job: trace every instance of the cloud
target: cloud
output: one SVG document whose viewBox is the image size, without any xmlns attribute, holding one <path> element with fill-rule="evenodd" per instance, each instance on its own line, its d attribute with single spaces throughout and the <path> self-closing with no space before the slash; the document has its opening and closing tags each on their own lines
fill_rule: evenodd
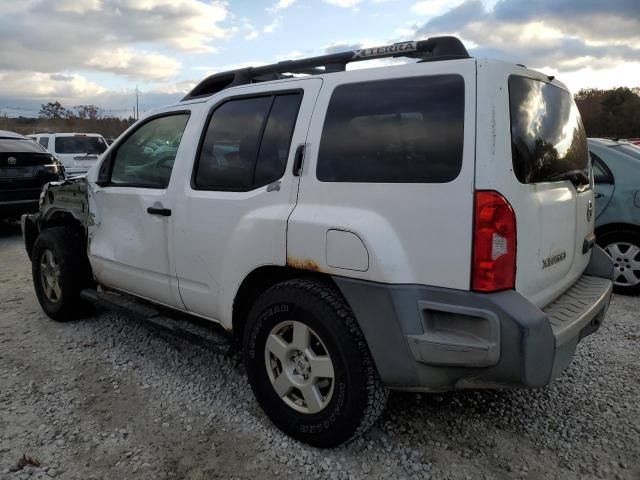
<svg viewBox="0 0 640 480">
<path fill-rule="evenodd" d="M 327 54 L 341 53 L 342 52 L 356 50 L 363 48 L 365 42 L 359 43 L 336 42 L 331 44 L 324 47 L 324 53 Z"/>
<path fill-rule="evenodd" d="M 68 108 L 78 105 L 94 104 L 101 108 L 104 115 L 125 117 L 131 115 L 135 100 L 134 88 L 113 90 L 106 89 L 80 75 L 55 75 L 39 72 L 0 72 L 0 81 L 3 86 L 0 96 L 0 114 L 31 116 L 37 116 L 41 104 L 57 100 Z M 140 95 L 140 110 L 145 111 L 177 102 L 194 86 L 196 82 L 183 81 L 174 83 L 168 83 L 149 90 L 143 90 Z"/>
<path fill-rule="evenodd" d="M 101 0 L 58 0 L 55 5 L 54 9 L 59 12 L 70 12 L 82 14 L 87 13 L 92 11 L 96 11 L 100 10 L 101 4 Z"/>
<path fill-rule="evenodd" d="M 267 10 L 274 11 L 281 10 L 285 9 L 289 7 L 297 1 L 295 0 L 280 0 Z"/>
<path fill-rule="evenodd" d="M 151 52 L 137 52 L 127 48 L 118 48 L 118 49 L 107 51 L 102 50 L 94 53 L 96 54 L 88 59 L 85 64 L 88 67 L 117 74 L 124 75 L 134 80 L 143 72 L 146 80 L 153 80 L 155 81 L 166 80 L 177 74 L 181 66 L 179 62 L 171 57 Z"/>
<path fill-rule="evenodd" d="M 574 71 L 584 68 L 599 69 L 612 67 L 624 62 L 640 62 L 640 3 L 636 0 L 614 0 L 607 2 L 592 0 L 573 2 L 566 0 L 545 0 L 534 2 L 519 0 L 502 0 L 490 11 L 478 0 L 468 0 L 462 4 L 439 16 L 433 18 L 417 29 L 416 34 L 422 38 L 445 34 L 454 34 L 463 38 L 473 56 L 487 56 L 525 64 L 534 68 L 552 67 L 561 71 Z"/>
<path fill-rule="evenodd" d="M 0 81 L 3 93 L 11 92 L 12 96 L 18 96 L 26 98 L 42 98 L 47 100 L 51 98 L 70 99 L 78 97 L 99 95 L 106 90 L 102 87 L 80 75 L 71 75 L 51 74 L 40 72 L 0 72 Z"/>
<path fill-rule="evenodd" d="M 410 7 L 410 11 L 418 15 L 433 16 L 441 14 L 452 8 L 453 8 L 461 4 L 463 0 L 423 0 L 414 4 Z"/>
<path fill-rule="evenodd" d="M 244 39 L 247 40 L 253 40 L 258 38 L 260 34 L 260 32 L 256 30 L 252 30 L 244 36 Z"/>
<path fill-rule="evenodd" d="M 328 3 L 342 8 L 351 8 L 355 7 L 363 1 L 364 0 L 326 0 L 324 1 Z"/>
<path fill-rule="evenodd" d="M 549 16 L 565 20 L 569 18 L 598 15 L 612 15 L 620 17 L 633 16 L 637 19 L 640 15 L 640 3 L 636 0 L 611 0 L 607 1 L 597 0 L 584 0 L 577 2 L 573 0 L 537 0 L 533 2 L 529 0 L 502 0 L 496 4 L 494 9 L 496 18 L 500 20 L 522 20 Z"/>
<path fill-rule="evenodd" d="M 266 33 L 273 33 L 274 31 L 282 26 L 283 21 L 282 17 L 276 17 L 272 22 L 264 27 L 263 28 L 263 32 Z"/>
<path fill-rule="evenodd" d="M 49 76 L 51 80 L 58 81 L 73 81 L 74 77 L 70 75 L 58 74 L 52 74 Z"/>
<path fill-rule="evenodd" d="M 8 12 L 0 17 L 0 70 L 31 71 L 36 64 L 38 71 L 55 73 L 66 70 L 92 69 L 126 75 L 142 80 L 158 80 L 176 72 L 180 64 L 170 56 L 179 52 L 195 53 L 216 51 L 216 44 L 228 38 L 234 30 L 225 27 L 229 14 L 225 3 L 218 1 L 174 0 L 25 0 L 7 6 Z M 160 52 L 150 56 L 148 50 Z M 144 67 L 139 69 L 129 68 L 136 65 Z"/>
</svg>

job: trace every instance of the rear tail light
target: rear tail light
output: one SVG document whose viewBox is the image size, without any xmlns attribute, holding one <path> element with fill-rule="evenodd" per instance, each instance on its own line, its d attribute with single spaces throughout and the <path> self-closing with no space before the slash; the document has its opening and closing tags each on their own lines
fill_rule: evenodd
<svg viewBox="0 0 640 480">
<path fill-rule="evenodd" d="M 495 191 L 475 191 L 475 198 L 472 270 L 472 279 L 471 286 L 472 290 L 482 292 L 492 292 L 514 288 L 515 283 L 516 241 L 516 221 L 514 211 L 504 197 Z"/>
</svg>

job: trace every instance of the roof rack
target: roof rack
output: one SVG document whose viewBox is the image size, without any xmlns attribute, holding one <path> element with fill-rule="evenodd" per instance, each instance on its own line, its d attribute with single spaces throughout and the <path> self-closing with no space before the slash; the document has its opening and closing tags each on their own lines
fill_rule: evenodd
<svg viewBox="0 0 640 480">
<path fill-rule="evenodd" d="M 210 96 L 226 88 L 258 82 L 288 78 L 295 74 L 305 74 L 312 75 L 345 71 L 348 63 L 373 59 L 403 57 L 418 58 L 422 61 L 449 60 L 469 57 L 467 50 L 458 38 L 451 36 L 442 36 L 420 41 L 407 41 L 379 47 L 361 49 L 296 60 L 289 60 L 262 66 L 245 68 L 218 73 L 205 78 L 188 93 L 181 101 Z"/>
</svg>

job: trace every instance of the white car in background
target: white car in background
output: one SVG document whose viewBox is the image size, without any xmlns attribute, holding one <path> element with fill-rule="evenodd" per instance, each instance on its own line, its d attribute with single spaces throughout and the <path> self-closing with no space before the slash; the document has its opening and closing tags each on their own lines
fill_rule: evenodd
<svg viewBox="0 0 640 480">
<path fill-rule="evenodd" d="M 40 144 L 56 157 L 63 164 L 68 175 L 77 175 L 84 174 L 94 165 L 101 154 L 107 149 L 108 145 L 102 135 L 94 133 L 38 133 L 28 136 Z"/>
</svg>

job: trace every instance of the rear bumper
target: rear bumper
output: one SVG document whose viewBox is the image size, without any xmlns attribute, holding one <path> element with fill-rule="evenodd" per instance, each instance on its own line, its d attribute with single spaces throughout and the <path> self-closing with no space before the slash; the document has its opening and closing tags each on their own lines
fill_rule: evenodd
<svg viewBox="0 0 640 480">
<path fill-rule="evenodd" d="M 595 254 L 599 267 L 591 267 L 565 292 L 546 308 L 540 309 L 514 290 L 488 294 L 414 285 L 388 285 L 338 277 L 333 278 L 352 308 L 364 334 L 383 382 L 391 388 L 411 390 L 440 391 L 464 388 L 535 387 L 547 385 L 568 366 L 581 339 L 598 329 L 608 309 L 613 284 L 607 276 L 607 260 Z"/>
<path fill-rule="evenodd" d="M 67 176 L 68 177 L 75 176 L 79 176 L 87 174 L 87 173 L 91 167 L 65 167 L 65 172 Z"/>
</svg>

